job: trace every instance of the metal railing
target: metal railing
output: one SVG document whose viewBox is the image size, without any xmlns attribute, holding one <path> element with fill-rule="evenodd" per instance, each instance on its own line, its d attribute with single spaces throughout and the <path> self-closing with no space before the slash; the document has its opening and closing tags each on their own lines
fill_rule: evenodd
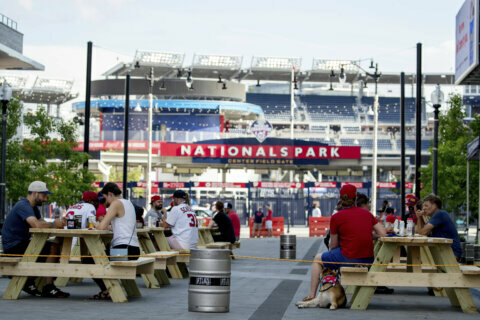
<svg viewBox="0 0 480 320">
<path fill-rule="evenodd" d="M 17 30 L 17 22 L 4 15 L 0 13 L 0 15 L 1 23 L 15 30 Z"/>
</svg>

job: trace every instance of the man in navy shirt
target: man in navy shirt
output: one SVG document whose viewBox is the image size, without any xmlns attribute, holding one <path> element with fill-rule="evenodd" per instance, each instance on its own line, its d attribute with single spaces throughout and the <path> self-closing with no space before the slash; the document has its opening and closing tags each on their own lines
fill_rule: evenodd
<svg viewBox="0 0 480 320">
<path fill-rule="evenodd" d="M 425 197 L 422 211 L 417 211 L 418 220 L 417 221 L 416 232 L 423 235 L 431 234 L 432 237 L 436 237 L 452 239 L 453 241 L 451 246 L 454 254 L 457 258 L 457 261 L 461 256 L 462 252 L 460 243 L 460 239 L 454 223 L 446 211 L 442 210 L 442 202 L 440 198 L 432 194 Z M 425 224 L 422 215 L 425 215 L 431 217 L 429 221 Z"/>
<path fill-rule="evenodd" d="M 38 181 L 33 181 L 28 188 L 28 196 L 16 203 L 6 217 L 2 230 L 2 235 L 3 249 L 5 254 L 24 254 L 30 242 L 30 237 L 29 228 L 58 228 L 63 229 L 66 223 L 64 219 L 56 219 L 52 222 L 46 222 L 41 216 L 38 207 L 47 201 L 47 194 L 51 194 L 44 182 Z M 34 278 L 29 278 L 22 290 L 34 296 L 39 296 L 57 298 L 67 298 L 69 294 L 61 291 L 53 285 L 53 278 L 49 277 L 46 280 L 46 284 L 41 293 L 36 287 L 34 283 Z M 47 242 L 40 255 L 58 255 L 60 250 L 58 244 Z M 52 263 L 57 262 L 59 258 L 48 257 L 45 262 Z"/>
<path fill-rule="evenodd" d="M 262 228 L 262 224 L 264 220 L 264 215 L 259 209 L 255 212 L 254 217 L 253 233 L 252 231 L 253 237 L 255 237 L 255 234 L 256 230 L 258 230 L 256 237 L 260 237 L 261 230 Z"/>
</svg>

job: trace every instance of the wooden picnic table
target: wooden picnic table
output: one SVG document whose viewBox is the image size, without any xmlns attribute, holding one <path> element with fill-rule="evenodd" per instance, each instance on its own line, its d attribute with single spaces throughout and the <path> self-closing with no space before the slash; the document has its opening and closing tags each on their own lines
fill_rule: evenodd
<svg viewBox="0 0 480 320">
<path fill-rule="evenodd" d="M 356 286 L 351 301 L 351 309 L 366 310 L 377 286 L 424 287 L 444 288 L 452 306 L 459 307 L 466 313 L 478 313 L 468 288 L 480 286 L 480 269 L 461 269 L 451 249 L 452 239 L 425 237 L 384 237 L 379 239 L 379 245 L 376 249 L 374 264 L 370 269 L 362 268 L 345 267 L 341 268 L 342 284 Z M 394 273 L 387 272 L 387 268 L 401 245 L 407 248 L 407 266 L 404 271 L 398 270 Z M 422 267 L 432 262 L 424 260 L 428 257 L 432 258 L 438 273 L 422 273 Z M 423 251 L 431 254 L 422 254 Z"/>
<path fill-rule="evenodd" d="M 110 261 L 106 254 L 103 238 L 111 238 L 113 233 L 105 230 L 71 229 L 31 228 L 32 238 L 23 256 L 17 263 L 5 264 L 2 268 L 2 274 L 13 276 L 4 294 L 3 299 L 17 299 L 29 276 L 40 277 L 62 277 L 99 278 L 103 280 L 108 290 L 113 302 L 128 302 L 127 298 L 124 293 L 118 280 L 120 278 L 128 296 L 142 296 L 135 281 L 137 273 L 142 274 L 153 274 L 154 258 L 142 258 L 138 260 L 124 261 Z M 38 263 L 37 260 L 46 242 L 52 235 L 61 240 L 61 257 L 59 263 Z M 94 264 L 86 264 L 70 263 L 73 237 L 78 237 L 86 246 L 91 256 L 93 256 Z"/>
</svg>

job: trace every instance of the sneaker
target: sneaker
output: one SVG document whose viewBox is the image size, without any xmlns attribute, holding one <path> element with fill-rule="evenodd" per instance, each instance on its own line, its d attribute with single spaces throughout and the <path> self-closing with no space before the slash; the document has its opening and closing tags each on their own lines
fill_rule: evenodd
<svg viewBox="0 0 480 320">
<path fill-rule="evenodd" d="M 42 296 L 42 293 L 36 288 L 34 284 L 28 284 L 23 287 L 23 291 L 33 296 L 37 296 L 38 297 Z"/>
<path fill-rule="evenodd" d="M 48 285 L 47 285 L 43 288 L 41 296 L 43 297 L 54 298 L 67 298 L 71 295 L 70 294 L 62 291 L 56 287 L 52 284 Z"/>
</svg>

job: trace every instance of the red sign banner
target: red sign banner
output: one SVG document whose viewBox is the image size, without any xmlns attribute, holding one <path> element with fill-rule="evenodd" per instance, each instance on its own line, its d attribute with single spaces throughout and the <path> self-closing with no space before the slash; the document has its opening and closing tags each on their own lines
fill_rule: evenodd
<svg viewBox="0 0 480 320">
<path fill-rule="evenodd" d="M 364 188 L 363 187 L 363 183 L 361 182 L 342 182 L 341 185 L 342 188 L 345 185 L 352 185 L 356 187 L 358 189 Z"/>
<path fill-rule="evenodd" d="M 396 188 L 396 182 L 377 182 L 377 188 L 385 188 L 392 189 Z"/>
<path fill-rule="evenodd" d="M 160 156 L 178 156 L 208 158 L 242 158 L 295 159 L 360 159 L 360 147 L 353 146 L 349 147 L 321 146 L 292 146 L 270 145 L 229 145 L 205 144 L 170 143 L 162 142 L 160 149 Z"/>
<path fill-rule="evenodd" d="M 246 188 L 246 183 L 228 183 L 218 182 L 194 182 L 193 187 L 198 187 L 203 188 L 201 187 L 212 188 Z"/>
<path fill-rule="evenodd" d="M 253 187 L 262 188 L 303 188 L 305 187 L 305 183 L 301 183 L 281 182 L 253 182 Z"/>
<path fill-rule="evenodd" d="M 337 183 L 335 182 L 315 182 L 315 187 L 324 188 L 337 188 Z"/>
<path fill-rule="evenodd" d="M 185 183 L 183 182 L 163 182 L 163 188 L 185 188 Z"/>
</svg>

